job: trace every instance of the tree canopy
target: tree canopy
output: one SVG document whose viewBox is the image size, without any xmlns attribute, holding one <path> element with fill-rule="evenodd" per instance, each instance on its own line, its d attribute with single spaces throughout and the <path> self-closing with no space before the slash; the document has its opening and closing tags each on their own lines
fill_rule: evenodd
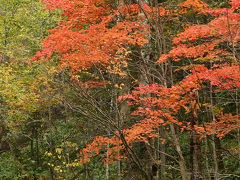
<svg viewBox="0 0 240 180">
<path fill-rule="evenodd" d="M 0 54 L 1 58 L 0 73 L 0 162 L 0 178 L 57 179 L 145 179 L 149 180 L 168 179 L 198 180 L 203 179 L 239 179 L 240 141 L 239 93 L 240 85 L 240 4 L 239 0 L 223 1 L 192 0 L 166 1 L 154 0 L 44 0 L 40 2 L 33 0 L 22 0 L 20 1 L 1 1 L 0 15 Z M 3 165 L 8 162 L 10 166 Z"/>
</svg>

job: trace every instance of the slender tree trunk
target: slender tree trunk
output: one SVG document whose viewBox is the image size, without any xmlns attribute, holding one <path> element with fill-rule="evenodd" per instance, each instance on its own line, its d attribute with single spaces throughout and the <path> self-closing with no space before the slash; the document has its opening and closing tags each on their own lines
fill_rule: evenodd
<svg viewBox="0 0 240 180">
<path fill-rule="evenodd" d="M 175 150 L 177 151 L 179 158 L 179 163 L 181 174 L 183 180 L 188 180 L 189 178 L 187 172 L 186 163 L 184 158 L 182 152 L 179 140 L 179 138 L 176 133 L 175 128 L 173 124 L 171 124 L 170 127 L 174 142 Z M 169 61 L 170 74 L 171 86 L 173 86 L 174 85 L 173 80 L 173 72 L 172 65 Z M 166 84 L 165 86 L 167 86 Z"/>
<path fill-rule="evenodd" d="M 166 170 L 165 166 L 166 162 L 166 157 L 162 152 L 160 155 L 161 168 L 160 166 L 161 172 L 161 176 L 160 176 L 162 180 L 164 180 L 166 178 L 165 175 Z M 159 149 L 163 152 L 165 153 L 166 149 L 166 148 L 165 144 L 160 143 L 159 139 L 158 141 L 158 149 Z M 160 136 L 164 138 L 165 136 L 163 130 L 162 126 L 161 128 L 160 126 L 159 131 Z M 159 179 L 159 177 L 156 178 Z M 159 159 L 158 157 L 157 159 Z"/>
<path fill-rule="evenodd" d="M 215 135 L 212 135 L 212 148 L 213 154 L 214 170 L 214 179 L 218 180 L 216 179 L 220 178 L 218 176 L 218 166 L 217 155 L 216 148 L 215 139 Z M 213 108 L 213 92 L 212 85 L 210 85 L 210 97 L 211 107 L 212 121 L 215 122 L 216 122 L 215 113 L 214 115 Z"/>
<path fill-rule="evenodd" d="M 204 156 L 205 160 L 206 166 L 206 171 L 208 179 L 211 180 L 211 177 L 209 167 L 209 161 L 207 151 L 208 153 L 208 143 L 206 137 L 205 140 L 205 155 L 204 153 L 205 157 Z"/>
<path fill-rule="evenodd" d="M 117 180 L 121 180 L 121 162 L 119 159 L 117 162 Z M 118 151 L 118 157 L 119 155 L 119 149 Z"/>
<path fill-rule="evenodd" d="M 191 175 L 191 180 L 198 180 L 203 179 L 202 175 L 201 166 L 201 156 L 200 141 L 199 134 L 193 131 L 191 131 L 190 138 L 190 157 Z"/>
<path fill-rule="evenodd" d="M 179 163 L 181 174 L 183 180 L 187 180 L 188 179 L 186 166 L 185 163 L 185 162 L 181 149 L 178 137 L 176 134 L 175 128 L 173 124 L 171 124 L 170 127 L 174 142 L 175 148 L 178 154 L 179 158 Z"/>
<path fill-rule="evenodd" d="M 108 160 L 109 156 L 109 151 L 107 150 L 106 157 L 107 155 L 106 159 L 107 157 L 106 164 L 106 180 L 109 180 L 109 164 Z M 109 141 L 107 144 L 107 149 L 110 149 L 109 148 Z M 110 134 L 109 130 L 108 132 L 108 136 Z"/>
<path fill-rule="evenodd" d="M 200 135 L 195 131 L 194 127 L 197 123 L 198 125 L 197 110 L 197 104 L 195 99 L 194 102 L 192 104 L 192 113 L 191 124 L 190 141 L 190 160 L 191 176 L 191 180 L 202 180 L 203 178 L 201 166 L 201 152 Z"/>
<path fill-rule="evenodd" d="M 235 97 L 236 101 L 236 114 L 239 115 L 240 108 L 239 104 L 238 93 L 238 89 L 236 89 L 236 99 Z M 238 146 L 239 148 L 240 146 L 240 128 L 238 128 L 237 131 Z M 240 160 L 240 152 L 238 156 L 239 158 Z M 240 167 L 240 163 L 239 161 L 239 165 Z M 239 116 L 238 117 L 239 119 Z"/>
</svg>

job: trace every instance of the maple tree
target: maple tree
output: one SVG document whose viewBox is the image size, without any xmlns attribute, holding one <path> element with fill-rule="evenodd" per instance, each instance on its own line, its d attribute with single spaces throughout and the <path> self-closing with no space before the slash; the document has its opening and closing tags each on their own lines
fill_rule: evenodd
<svg viewBox="0 0 240 180">
<path fill-rule="evenodd" d="M 43 42 L 43 50 L 37 53 L 34 58 L 38 59 L 45 56 L 46 60 L 50 58 L 53 52 L 57 52 L 61 59 L 60 63 L 62 67 L 66 66 L 71 67 L 72 71 L 79 71 L 85 68 L 90 68 L 91 66 L 99 64 L 104 65 L 109 64 L 118 49 L 125 45 L 141 45 L 147 42 L 145 36 L 147 33 L 147 25 L 141 23 L 145 18 L 139 15 L 139 9 L 135 6 L 119 7 L 116 9 L 111 9 L 110 4 L 105 1 L 79 1 L 81 0 L 70 3 L 66 3 L 65 1 L 58 1 L 58 4 L 54 1 L 43 1 L 43 3 L 47 3 L 47 9 L 60 8 L 64 10 L 63 16 L 67 16 L 67 20 L 64 21 L 52 30 L 52 34 Z M 113 21 L 119 21 L 115 25 L 110 23 Z"/>
</svg>

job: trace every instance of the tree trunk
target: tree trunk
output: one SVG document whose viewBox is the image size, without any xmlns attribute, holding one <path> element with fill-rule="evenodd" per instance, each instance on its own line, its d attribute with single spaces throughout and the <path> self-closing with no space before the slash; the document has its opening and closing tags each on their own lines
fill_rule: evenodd
<svg viewBox="0 0 240 180">
<path fill-rule="evenodd" d="M 160 155 L 160 160 L 161 164 L 160 168 L 161 170 L 161 174 L 160 178 L 163 180 L 166 178 L 165 175 L 166 170 L 165 166 L 166 162 L 166 157 L 162 152 Z M 163 152 L 165 153 L 166 149 L 166 148 L 165 144 L 163 144 L 158 141 L 158 149 L 159 149 Z M 161 128 L 160 126 L 159 131 L 160 136 L 164 138 L 165 136 L 163 130 L 162 126 Z M 159 177 L 156 178 L 159 179 Z M 158 157 L 157 159 L 159 159 Z"/>
<path fill-rule="evenodd" d="M 200 135 L 195 131 L 194 127 L 197 123 L 198 125 L 197 110 L 197 104 L 195 99 L 194 102 L 192 104 L 192 113 L 191 124 L 190 141 L 190 162 L 191 176 L 191 180 L 199 180 L 203 179 L 201 167 L 201 152 Z"/>
<path fill-rule="evenodd" d="M 203 179 L 201 168 L 201 156 L 200 139 L 199 134 L 193 131 L 191 131 L 190 136 L 190 157 L 191 175 L 191 180 L 198 180 Z"/>
<path fill-rule="evenodd" d="M 109 164 L 108 160 L 109 156 L 109 152 L 107 149 L 107 151 L 106 157 L 107 155 L 106 159 L 107 157 L 106 164 L 106 180 L 109 180 Z M 108 150 L 109 148 L 109 141 L 107 144 L 107 148 Z M 108 138 L 110 134 L 110 133 L 108 130 Z"/>
<path fill-rule="evenodd" d="M 176 134 L 175 129 L 173 124 L 171 124 L 170 127 L 171 131 L 174 141 L 175 148 L 178 154 L 179 158 L 179 163 L 181 174 L 183 180 L 187 180 L 188 179 L 186 167 L 185 162 L 181 149 L 178 137 Z"/>
</svg>

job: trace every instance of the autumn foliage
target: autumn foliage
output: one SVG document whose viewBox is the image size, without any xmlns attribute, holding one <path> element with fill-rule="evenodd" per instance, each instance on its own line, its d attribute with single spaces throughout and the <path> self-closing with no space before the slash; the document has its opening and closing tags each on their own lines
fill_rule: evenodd
<svg viewBox="0 0 240 180">
<path fill-rule="evenodd" d="M 157 21 L 157 15 L 167 21 L 179 21 L 177 14 L 186 15 L 191 8 L 197 14 L 212 19 L 205 23 L 191 25 L 187 23 L 183 24 L 184 29 L 173 38 L 170 50 L 160 55 L 159 59 L 155 60 L 157 65 L 182 62 L 182 66 L 175 70 L 175 72 L 187 71 L 188 74 L 167 85 L 159 83 L 149 84 L 141 84 L 132 88 L 131 92 L 118 97 L 118 102 L 125 102 L 134 109 L 131 113 L 131 117 L 139 117 L 130 127 L 123 129 L 114 129 L 113 137 L 96 137 L 94 141 L 81 150 L 79 162 L 83 164 L 89 161 L 93 157 L 104 151 L 108 153 L 108 162 L 119 160 L 128 156 L 127 152 L 136 142 L 142 142 L 149 144 L 150 139 L 159 138 L 163 145 L 167 140 L 159 136 L 159 126 L 168 130 L 170 125 L 178 126 L 181 131 L 193 131 L 203 138 L 212 135 L 222 138 L 228 133 L 237 129 L 240 125 L 239 115 L 234 112 L 214 112 L 213 104 L 201 102 L 198 95 L 207 89 L 213 94 L 223 93 L 236 93 L 240 87 L 240 69 L 239 65 L 240 17 L 239 10 L 240 2 L 236 0 L 229 1 L 231 8 L 210 8 L 205 2 L 197 0 L 188 0 L 181 3 L 173 11 L 167 7 L 152 7 L 148 4 L 127 4 L 114 7 L 108 0 L 42 0 L 48 10 L 61 8 L 63 19 L 58 26 L 51 30 L 51 35 L 42 42 L 42 50 L 35 55 L 33 60 L 43 59 L 45 62 L 54 56 L 59 58 L 59 68 L 69 67 L 72 75 L 88 70 L 96 66 L 104 66 L 111 74 L 110 65 L 121 66 L 122 57 L 118 58 L 120 50 L 124 49 L 127 54 L 131 54 L 130 49 L 142 47 L 149 42 L 149 37 L 152 32 L 149 22 Z M 207 108 L 214 118 L 210 120 L 199 119 L 193 123 L 191 118 L 203 110 Z M 73 80 L 81 87 L 88 88 L 104 87 L 106 82 L 98 82 L 90 81 L 85 84 L 77 79 Z M 180 111 L 190 118 L 183 119 L 178 118 Z M 128 67 L 126 62 L 123 67 Z"/>
<path fill-rule="evenodd" d="M 73 1 L 49 1 L 42 1 L 47 4 L 47 9 L 61 8 L 63 11 L 63 16 L 67 18 L 51 31 L 52 33 L 48 38 L 43 41 L 43 50 L 37 53 L 33 59 L 39 59 L 44 57 L 45 61 L 52 57 L 53 52 L 56 52 L 61 59 L 60 64 L 61 67 L 70 67 L 73 72 L 82 70 L 83 68 L 87 69 L 94 65 L 106 65 L 110 63 L 118 49 L 124 46 L 131 45 L 142 45 L 148 41 L 145 37 L 148 32 L 148 26 L 143 23 L 144 17 L 138 13 L 140 10 L 136 5 L 122 6 L 115 9 L 110 8 L 110 4 L 106 0 L 98 1 L 86 1 L 77 0 Z M 117 24 L 112 23 L 117 21 Z"/>
</svg>

